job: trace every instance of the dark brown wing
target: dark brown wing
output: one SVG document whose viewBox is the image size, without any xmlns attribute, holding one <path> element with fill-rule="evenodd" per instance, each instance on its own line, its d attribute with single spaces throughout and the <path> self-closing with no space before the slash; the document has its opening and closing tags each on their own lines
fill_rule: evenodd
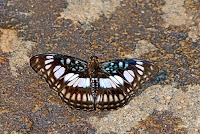
<svg viewBox="0 0 200 134">
<path fill-rule="evenodd" d="M 130 85 L 124 81 L 124 79 L 118 75 L 113 75 L 113 76 L 104 72 L 103 71 L 101 75 L 100 73 L 98 80 L 99 78 L 99 83 L 98 90 L 95 101 L 96 108 L 102 110 L 106 110 L 117 109 L 120 107 L 122 107 L 129 102 L 131 96 L 129 95 L 125 86 L 125 85 L 130 87 Z"/>
<path fill-rule="evenodd" d="M 41 54 L 39 55 L 33 56 L 30 60 L 30 64 L 34 71 L 41 74 L 45 79 L 51 88 L 58 92 L 58 94 L 62 99 L 64 101 L 69 105 L 78 109 L 93 110 L 94 108 L 94 100 L 91 94 L 90 83 L 90 78 L 88 74 L 87 62 L 84 61 L 77 58 L 71 57 L 72 56 L 53 54 Z"/>
<path fill-rule="evenodd" d="M 157 76 L 159 70 L 158 66 L 155 65 L 147 61 L 131 59 L 132 60 L 118 60 L 101 63 L 102 69 L 103 67 L 103 72 L 99 72 L 99 87 L 97 95 L 95 102 L 97 108 L 104 110 L 116 109 L 123 106 L 129 102 L 131 98 L 135 96 L 138 92 L 142 85 L 151 79 Z"/>
</svg>

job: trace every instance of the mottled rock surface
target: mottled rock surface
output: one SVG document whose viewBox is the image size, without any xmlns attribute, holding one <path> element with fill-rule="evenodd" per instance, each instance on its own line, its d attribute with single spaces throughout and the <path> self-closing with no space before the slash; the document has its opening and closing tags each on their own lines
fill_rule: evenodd
<svg viewBox="0 0 200 134">
<path fill-rule="evenodd" d="M 50 134 L 81 133 L 113 133 L 154 134 L 167 133 L 195 134 L 200 133 L 200 23 L 200 4 L 199 0 L 149 0 L 145 1 L 139 0 L 96 0 L 95 2 L 91 0 L 67 0 L 45 1 L 37 0 L 33 1 L 29 0 L 1 0 L 0 3 L 0 133 L 5 134 L 10 133 L 14 134 L 21 133 L 46 133 Z M 97 55 L 101 61 L 114 59 L 131 58 L 145 59 L 156 63 L 160 68 L 161 72 L 157 78 L 144 87 L 144 91 L 133 99 L 129 104 L 124 107 L 117 110 L 109 111 L 95 111 L 91 112 L 81 111 L 69 108 L 65 103 L 61 101 L 57 94 L 50 89 L 44 80 L 35 73 L 31 68 L 29 64 L 29 59 L 31 56 L 40 53 L 56 53 L 65 54 L 88 60 L 91 55 Z"/>
</svg>

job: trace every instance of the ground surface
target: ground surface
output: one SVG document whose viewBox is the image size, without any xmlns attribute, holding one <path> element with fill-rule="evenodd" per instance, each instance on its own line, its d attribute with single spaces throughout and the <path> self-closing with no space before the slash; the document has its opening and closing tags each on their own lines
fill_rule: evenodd
<svg viewBox="0 0 200 134">
<path fill-rule="evenodd" d="M 148 0 L 144 1 L 140 0 L 67 0 L 46 1 L 36 0 L 0 0 L 0 133 L 6 134 L 29 133 L 54 134 L 58 133 L 62 134 L 69 133 L 109 133 L 156 134 L 165 133 L 196 134 L 200 133 L 200 23 L 200 4 L 199 0 Z M 31 56 L 39 53 L 57 53 L 70 55 L 86 60 L 92 55 L 98 55 L 101 61 L 113 59 L 130 58 L 134 58 L 145 59 L 156 63 L 160 68 L 161 73 L 155 82 L 151 82 L 140 95 L 134 98 L 129 104 L 124 107 L 114 111 L 102 111 L 88 112 L 71 109 L 65 104 L 60 99 L 47 85 L 45 81 L 32 70 L 29 65 L 29 60 Z"/>
</svg>

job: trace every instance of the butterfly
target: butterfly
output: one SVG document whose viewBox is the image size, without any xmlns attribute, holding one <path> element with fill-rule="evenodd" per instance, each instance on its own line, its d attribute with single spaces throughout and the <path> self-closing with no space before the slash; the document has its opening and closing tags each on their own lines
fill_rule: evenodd
<svg viewBox="0 0 200 134">
<path fill-rule="evenodd" d="M 67 55 L 55 54 L 40 54 L 33 56 L 30 60 L 30 65 L 34 71 L 41 74 L 45 79 L 50 87 L 51 88 L 56 91 L 63 101 L 67 103 L 71 107 L 78 109 L 89 110 L 97 110 L 95 109 L 106 110 L 117 109 L 125 105 L 137 94 L 139 89 L 141 89 L 142 85 L 151 79 L 157 77 L 159 70 L 158 66 L 145 60 L 129 59 L 122 59 L 112 60 L 104 62 L 99 62 L 97 56 L 91 56 L 89 62 L 73 57 Z"/>
</svg>

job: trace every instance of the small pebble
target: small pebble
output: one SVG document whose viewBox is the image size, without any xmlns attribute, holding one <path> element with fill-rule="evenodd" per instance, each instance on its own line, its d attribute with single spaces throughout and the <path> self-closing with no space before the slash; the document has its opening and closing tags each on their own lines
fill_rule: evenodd
<svg viewBox="0 0 200 134">
<path fill-rule="evenodd" d="M 183 108 L 181 106 L 177 106 L 178 111 L 179 110 Z"/>
<path fill-rule="evenodd" d="M 171 100 L 173 98 L 171 96 L 167 96 L 166 98 L 167 100 Z"/>
</svg>

